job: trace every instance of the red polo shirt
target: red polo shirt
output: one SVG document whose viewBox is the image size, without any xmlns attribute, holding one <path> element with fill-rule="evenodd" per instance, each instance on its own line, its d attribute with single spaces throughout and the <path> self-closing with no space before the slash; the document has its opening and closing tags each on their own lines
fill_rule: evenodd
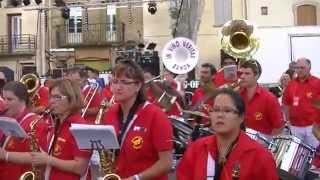
<svg viewBox="0 0 320 180">
<path fill-rule="evenodd" d="M 305 81 L 301 81 L 297 79 L 291 80 L 288 84 L 284 92 L 282 100 L 284 105 L 287 105 L 289 109 L 289 118 L 291 125 L 296 126 L 300 126 L 300 127 L 312 125 L 315 120 L 320 119 L 319 115 L 319 111 L 313 104 L 320 96 L 320 80 L 313 76 L 309 76 Z"/>
<path fill-rule="evenodd" d="M 171 125 L 165 113 L 163 113 L 161 109 L 155 105 L 148 102 L 145 102 L 148 104 L 141 104 L 135 114 L 136 118 L 133 118 L 132 123 L 124 139 L 117 159 L 116 166 L 117 174 L 119 174 L 122 178 L 126 178 L 142 172 L 150 167 L 160 159 L 158 153 L 164 151 L 169 151 L 173 149 L 172 138 L 173 140 L 173 134 Z M 120 121 L 119 117 L 120 105 L 115 103 L 104 115 L 104 124 L 109 124 L 114 126 L 117 133 L 119 133 L 120 127 Z M 168 179 L 167 174 L 163 174 L 159 176 L 152 179 L 154 180 L 164 180 Z"/>
<path fill-rule="evenodd" d="M 244 121 L 246 127 L 250 128 L 265 134 L 271 135 L 272 130 L 276 128 L 281 128 L 284 124 L 283 115 L 281 111 L 280 105 L 276 97 L 272 93 L 258 85 L 257 84 L 253 98 L 249 101 L 247 94 L 247 89 L 240 89 L 240 94 L 244 100 L 246 109 Z"/>
<path fill-rule="evenodd" d="M 20 176 L 25 172 L 31 170 L 31 165 L 26 164 L 26 165 L 19 164 L 9 163 L 2 161 L 0 161 L 0 179 L 19 179 Z M 11 152 L 30 152 L 30 139 L 24 139 L 13 137 L 6 137 L 9 138 L 7 142 L 4 147 L 6 151 Z M 47 151 L 48 142 L 47 135 L 48 129 L 48 125 L 43 122 L 45 121 L 39 121 L 35 128 L 36 134 L 36 139 L 38 144 L 42 150 Z M 25 133 L 30 133 L 30 124 L 35 118 L 39 118 L 39 116 L 27 110 L 26 110 L 21 114 L 16 119 L 20 124 L 22 128 L 27 132 Z"/>
<path fill-rule="evenodd" d="M 102 100 L 102 97 L 99 91 L 99 89 L 98 88 L 92 99 L 89 105 L 88 109 L 91 108 L 99 108 Z M 82 90 L 83 96 L 83 98 L 87 97 L 86 101 L 88 102 L 84 102 L 85 108 L 90 99 L 91 96 L 92 98 L 93 90 L 88 87 Z M 86 114 L 84 117 L 85 120 L 87 120 L 87 123 L 93 123 L 95 121 L 96 117 L 97 114 L 91 115 Z M 91 93 L 88 96 L 87 95 L 89 93 Z"/>
<path fill-rule="evenodd" d="M 233 149 L 230 154 L 222 170 L 220 180 L 232 180 L 232 172 L 236 162 L 240 164 L 240 180 L 258 180 L 256 179 L 265 180 L 279 180 L 277 169 L 271 153 L 261 145 L 256 142 L 249 137 L 243 132 L 241 132 L 238 141 Z M 218 154 L 217 141 L 216 136 L 209 136 L 200 139 L 191 144 L 187 149 L 179 163 L 177 169 L 176 175 L 178 180 L 195 180 L 197 179 L 202 180 L 207 179 L 207 167 L 208 153 L 210 153 L 215 162 L 217 158 Z"/>
<path fill-rule="evenodd" d="M 72 160 L 76 157 L 80 157 L 86 159 L 90 159 L 91 155 L 91 151 L 85 150 L 80 150 L 73 135 L 71 133 L 69 129 L 71 127 L 71 123 L 80 123 L 84 124 L 87 122 L 81 117 L 80 113 L 74 113 L 65 120 L 59 127 L 57 131 L 55 141 L 52 146 L 51 151 L 51 156 L 64 160 Z M 53 167 L 51 167 L 49 178 L 51 180 L 59 180 L 57 179 L 66 180 L 79 180 L 80 176 L 72 173 L 70 172 L 61 171 L 60 169 Z"/>
<path fill-rule="evenodd" d="M 205 96 L 205 92 L 203 88 L 202 87 L 198 87 L 194 92 L 193 96 L 192 97 L 192 101 L 191 103 L 193 108 L 199 101 L 203 101 Z M 214 98 L 212 97 L 213 98 L 209 98 L 202 104 L 198 104 L 202 106 L 198 108 L 199 110 L 209 116 L 209 113 L 207 108 L 212 108 L 214 103 Z M 200 123 L 206 124 L 210 122 L 209 118 L 203 118 L 205 117 L 201 118 L 201 122 Z"/>
</svg>

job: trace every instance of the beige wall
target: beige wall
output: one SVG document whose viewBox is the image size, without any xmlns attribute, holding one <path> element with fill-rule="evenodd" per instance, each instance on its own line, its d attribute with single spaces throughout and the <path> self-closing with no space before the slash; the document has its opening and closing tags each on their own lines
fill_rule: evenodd
<svg viewBox="0 0 320 180">
<path fill-rule="evenodd" d="M 309 4 L 315 5 L 317 8 L 318 24 L 320 24 L 320 17 L 319 19 L 320 11 L 320 0 L 247 0 L 248 12 L 248 19 L 253 22 L 259 26 L 294 26 L 295 24 L 295 14 L 296 8 L 298 5 Z M 261 7 L 263 6 L 267 6 L 268 8 L 268 15 L 261 15 Z"/>
<path fill-rule="evenodd" d="M 21 14 L 22 22 L 22 34 L 27 34 L 36 35 L 37 29 L 37 24 L 36 26 L 37 18 L 37 11 L 24 11 L 23 8 L 4 8 L 4 2 L 2 2 L 3 8 L 0 9 L 0 35 L 8 36 L 8 15 L 13 14 Z M 1 61 L 1 66 L 6 66 L 14 71 L 15 71 L 15 78 L 16 80 L 20 78 L 21 74 L 21 69 L 22 65 L 26 63 L 30 64 L 35 63 L 35 56 L 29 56 L 17 55 L 15 56 L 4 56 L 0 57 Z"/>
<path fill-rule="evenodd" d="M 7 28 L 8 20 L 8 15 L 11 14 L 21 14 L 22 22 L 22 33 L 25 34 L 36 34 L 36 30 L 37 30 L 36 26 L 37 16 L 37 11 L 25 11 L 21 8 L 1 8 L 0 13 L 0 20 L 1 24 L 0 29 L 0 35 L 7 35 L 8 31 L 8 26 Z"/>
</svg>

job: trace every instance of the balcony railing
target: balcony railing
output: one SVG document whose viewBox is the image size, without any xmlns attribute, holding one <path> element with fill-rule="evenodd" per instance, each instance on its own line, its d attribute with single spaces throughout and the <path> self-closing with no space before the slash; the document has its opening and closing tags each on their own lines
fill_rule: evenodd
<svg viewBox="0 0 320 180">
<path fill-rule="evenodd" d="M 57 36 L 58 47 L 66 47 L 87 46 L 116 46 L 122 44 L 124 41 L 124 34 L 125 30 L 124 28 L 124 24 L 120 24 L 116 25 L 112 24 L 90 24 L 80 27 L 73 27 L 68 25 L 58 26 L 56 34 Z"/>
<path fill-rule="evenodd" d="M 36 37 L 35 35 L 27 34 L 23 34 L 19 35 L 15 35 L 11 36 L 4 35 L 0 35 L 0 55 L 25 55 L 35 55 L 36 51 Z"/>
</svg>

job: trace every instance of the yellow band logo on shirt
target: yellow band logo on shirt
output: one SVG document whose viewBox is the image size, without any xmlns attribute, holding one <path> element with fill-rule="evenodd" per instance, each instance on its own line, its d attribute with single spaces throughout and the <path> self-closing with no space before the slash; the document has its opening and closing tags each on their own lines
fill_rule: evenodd
<svg viewBox="0 0 320 180">
<path fill-rule="evenodd" d="M 143 138 L 140 136 L 137 136 L 133 137 L 131 141 L 132 143 L 133 148 L 136 149 L 141 149 L 143 144 Z"/>
<path fill-rule="evenodd" d="M 58 156 L 61 155 L 62 151 L 61 145 L 57 144 L 54 145 L 53 154 L 54 156 Z"/>
<path fill-rule="evenodd" d="M 255 118 L 258 122 L 259 121 L 263 119 L 263 114 L 260 112 L 256 112 L 255 114 Z"/>
<path fill-rule="evenodd" d="M 306 95 L 307 98 L 312 98 L 313 94 L 312 92 L 307 92 Z"/>
</svg>

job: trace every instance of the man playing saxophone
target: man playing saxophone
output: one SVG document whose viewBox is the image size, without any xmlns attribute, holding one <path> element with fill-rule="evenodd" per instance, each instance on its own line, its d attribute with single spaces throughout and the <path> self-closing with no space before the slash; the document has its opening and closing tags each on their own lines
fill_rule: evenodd
<svg viewBox="0 0 320 180">
<path fill-rule="evenodd" d="M 30 147 L 31 139 L 24 139 L 13 137 L 6 137 L 4 144 L 0 150 L 0 179 L 18 179 L 25 172 L 31 170 L 31 156 L 29 152 L 33 150 Z M 29 134 L 31 130 L 30 126 L 33 121 L 39 117 L 37 114 L 33 113 L 29 110 L 27 106 L 29 98 L 26 87 L 22 83 L 14 81 L 12 81 L 5 84 L 3 88 L 3 97 L 5 101 L 5 109 L 2 116 L 10 117 L 16 119 L 24 130 Z M 48 125 L 43 121 L 39 121 L 34 127 L 35 133 L 34 137 L 38 146 L 44 151 L 47 151 L 47 139 Z"/>
<path fill-rule="evenodd" d="M 77 83 L 68 79 L 54 81 L 49 90 L 49 106 L 53 114 L 57 116 L 54 123 L 54 134 L 50 142 L 48 153 L 44 152 L 31 152 L 32 159 L 32 163 L 36 165 L 45 165 L 46 169 L 45 178 L 49 180 L 77 180 L 87 175 L 88 163 L 91 155 L 91 151 L 81 150 L 79 149 L 75 139 L 69 129 L 72 123 L 87 123 L 81 116 L 80 113 L 82 106 L 82 99 L 80 91 L 80 88 Z"/>
<path fill-rule="evenodd" d="M 113 78 L 111 82 L 111 87 L 116 103 L 104 114 L 103 123 L 104 124 L 114 125 L 117 134 L 119 142 L 121 145 L 116 161 L 116 173 L 124 180 L 144 179 L 163 180 L 168 179 L 167 175 L 171 167 L 173 146 L 172 141 L 173 137 L 172 132 L 172 128 L 166 114 L 157 106 L 145 100 L 144 93 L 144 78 L 142 69 L 134 62 L 130 60 L 121 60 L 115 67 L 113 73 Z"/>
</svg>

